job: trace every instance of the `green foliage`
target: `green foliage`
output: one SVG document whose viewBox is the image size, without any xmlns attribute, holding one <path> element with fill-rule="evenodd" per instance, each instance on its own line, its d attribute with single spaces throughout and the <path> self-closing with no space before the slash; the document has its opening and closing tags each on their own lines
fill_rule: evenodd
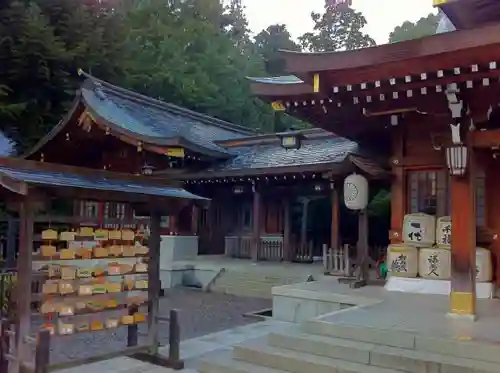
<svg viewBox="0 0 500 373">
<path fill-rule="evenodd" d="M 427 17 L 423 17 L 415 23 L 408 21 L 406 21 L 402 24 L 394 29 L 389 36 L 389 42 L 391 43 L 414 39 L 415 39 L 435 34 L 440 18 L 438 14 L 434 14 L 430 13 Z"/>
<path fill-rule="evenodd" d="M 375 195 L 370 202 L 367 208 L 369 215 L 375 217 L 386 217 L 390 216 L 391 208 L 391 194 L 389 190 L 385 189 L 380 189 Z"/>
<path fill-rule="evenodd" d="M 312 12 L 311 17 L 314 23 L 314 28 L 312 32 L 306 33 L 299 38 L 300 43 L 304 49 L 314 52 L 323 52 L 334 51 L 351 50 L 363 48 L 375 45 L 375 41 L 368 35 L 362 32 L 362 28 L 367 24 L 366 20 L 362 13 L 356 11 L 349 7 L 336 7 L 327 3 L 323 14 Z"/>
<path fill-rule="evenodd" d="M 92 0 L 5 0 L 0 3 L 0 129 L 16 143 L 18 152 L 27 149 L 48 132 L 63 116 L 70 106 L 76 90 L 81 83 L 76 73 L 79 67 L 106 81 L 228 121 L 266 131 L 281 131 L 293 128 L 305 128 L 307 124 L 287 116 L 275 116 L 269 105 L 253 97 L 247 77 L 284 73 L 278 53 L 279 49 L 300 50 L 300 46 L 293 41 L 284 25 L 273 25 L 260 33 L 252 40 L 241 0 L 123 0 L 116 2 Z M 362 15 L 349 9 L 338 13 L 327 7 L 325 15 L 312 15 L 317 23 L 313 33 L 304 35 L 300 40 L 309 50 L 351 49 L 373 44 L 372 40 L 360 31 L 366 22 Z"/>
<path fill-rule="evenodd" d="M 263 58 L 266 64 L 266 71 L 270 76 L 286 75 L 286 71 L 284 69 L 284 61 L 279 52 L 280 49 L 299 51 L 301 50 L 300 46 L 291 39 L 291 36 L 284 24 L 278 24 L 270 26 L 256 35 L 254 41 L 256 50 Z"/>
</svg>

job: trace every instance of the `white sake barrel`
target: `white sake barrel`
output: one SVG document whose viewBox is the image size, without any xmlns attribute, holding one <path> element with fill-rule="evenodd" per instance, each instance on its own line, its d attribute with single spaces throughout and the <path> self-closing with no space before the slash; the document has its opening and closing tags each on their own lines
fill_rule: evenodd
<svg viewBox="0 0 500 373">
<path fill-rule="evenodd" d="M 450 279 L 451 275 L 451 252 L 449 249 L 435 248 L 420 248 L 419 253 L 419 265 L 418 270 L 420 277 L 431 279 L 444 279 L 442 280 Z"/>
<path fill-rule="evenodd" d="M 402 277 L 416 277 L 418 273 L 418 250 L 416 247 L 404 244 L 393 244 L 388 246 L 387 261 L 387 265 L 390 275 Z"/>
<path fill-rule="evenodd" d="M 422 213 L 406 214 L 403 223 L 403 240 L 406 244 L 418 247 L 430 247 L 434 245 L 435 241 L 436 225 L 434 216 Z"/>
<path fill-rule="evenodd" d="M 476 282 L 492 282 L 492 263 L 491 254 L 489 250 L 482 248 L 477 247 L 476 250 Z"/>
<path fill-rule="evenodd" d="M 445 216 L 437 219 L 436 228 L 436 243 L 439 248 L 450 249 L 451 247 L 451 230 L 452 224 L 450 216 Z"/>
</svg>

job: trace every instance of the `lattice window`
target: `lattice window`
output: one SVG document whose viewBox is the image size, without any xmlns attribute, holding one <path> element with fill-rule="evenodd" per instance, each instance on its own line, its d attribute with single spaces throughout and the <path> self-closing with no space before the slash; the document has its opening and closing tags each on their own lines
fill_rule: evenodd
<svg viewBox="0 0 500 373">
<path fill-rule="evenodd" d="M 413 213 L 422 212 L 438 216 L 436 217 L 451 215 L 451 196 L 449 190 L 449 175 L 445 169 L 440 171 L 412 171 L 408 172 L 408 212 Z M 476 224 L 479 226 L 486 226 L 485 186 L 485 175 L 483 171 L 479 170 L 476 177 L 476 196 Z"/>
<path fill-rule="evenodd" d="M 485 174 L 482 170 L 477 172 L 476 177 L 476 183 L 475 181 L 476 187 L 476 222 L 477 226 L 486 227 L 486 204 L 485 200 L 486 180 Z"/>
<path fill-rule="evenodd" d="M 94 219 L 98 218 L 99 212 L 99 202 L 91 201 L 80 201 L 79 212 L 79 216 L 85 218 L 89 218 Z"/>
<path fill-rule="evenodd" d="M 106 202 L 104 205 L 104 218 L 107 219 L 119 219 L 121 220 L 125 218 L 127 209 L 127 204 L 123 203 Z"/>
</svg>

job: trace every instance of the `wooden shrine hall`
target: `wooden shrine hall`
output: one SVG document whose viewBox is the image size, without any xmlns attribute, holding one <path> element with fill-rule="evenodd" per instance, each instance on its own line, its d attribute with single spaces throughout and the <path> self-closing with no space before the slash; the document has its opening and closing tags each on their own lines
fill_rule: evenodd
<svg viewBox="0 0 500 373">
<path fill-rule="evenodd" d="M 273 134 L 260 134 L 250 129 L 219 120 L 118 87 L 80 71 L 83 82 L 70 111 L 52 131 L 24 155 L 25 159 L 50 164 L 54 163 L 143 176 L 178 180 L 187 190 L 211 200 L 209 204 L 190 203 L 175 214 L 163 216 L 161 224 L 162 246 L 175 251 L 177 260 L 202 254 L 225 254 L 234 258 L 279 261 L 283 260 L 311 262 L 314 257 L 321 257 L 323 244 L 334 246 L 356 242 L 356 228 L 351 229 L 348 217 L 341 222 L 338 194 L 345 176 L 353 172 L 361 172 L 382 185 L 388 174 L 384 169 L 385 165 L 356 143 L 320 129 L 315 129 Z M 91 220 L 131 220 L 138 215 L 129 204 L 80 198 L 74 202 L 74 215 Z"/>
<path fill-rule="evenodd" d="M 498 151 L 500 144 L 499 100 L 500 86 L 500 23 L 487 23 L 487 12 L 479 6 L 480 1 L 440 1 L 444 11 L 456 24 L 457 31 L 443 33 L 419 39 L 351 51 L 323 53 L 305 53 L 281 51 L 289 77 L 252 79 L 254 93 L 271 104 L 275 109 L 308 121 L 319 127 L 358 142 L 363 148 L 385 158 L 392 165 L 391 226 L 388 234 L 392 243 L 397 244 L 408 239 L 403 233 L 405 214 L 423 213 L 437 217 L 451 216 L 451 313 L 473 318 L 475 314 L 476 285 L 476 246 L 488 249 L 493 261 L 493 283 L 500 284 L 500 215 L 498 211 Z M 492 8 L 498 9 L 498 2 L 484 0 Z"/>
</svg>

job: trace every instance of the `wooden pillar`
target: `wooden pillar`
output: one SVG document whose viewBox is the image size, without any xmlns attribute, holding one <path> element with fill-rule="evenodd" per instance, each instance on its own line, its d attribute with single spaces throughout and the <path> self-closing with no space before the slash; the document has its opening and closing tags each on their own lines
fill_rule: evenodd
<svg viewBox="0 0 500 373">
<path fill-rule="evenodd" d="M 287 198 L 283 200 L 283 222 L 284 226 L 283 234 L 284 256 L 284 261 L 293 261 L 293 249 L 291 241 L 291 212 L 290 214 L 291 201 Z"/>
<path fill-rule="evenodd" d="M 198 234 L 198 214 L 199 208 L 194 203 L 192 207 L 191 224 L 191 234 L 195 236 Z"/>
<path fill-rule="evenodd" d="M 476 312 L 476 255 L 475 251 L 476 243 L 475 211 L 474 174 L 474 161 L 472 153 L 469 164 L 469 171 L 465 177 L 451 176 L 451 195 L 452 240 L 451 244 L 452 260 L 451 262 L 452 268 L 450 304 L 450 314 L 471 318 L 475 318 Z"/>
<path fill-rule="evenodd" d="M 339 214 L 339 195 L 338 190 L 332 182 L 331 199 L 332 208 L 331 211 L 331 224 L 330 247 L 333 248 L 339 248 L 340 241 L 339 232 L 339 221 L 340 223 Z"/>
<path fill-rule="evenodd" d="M 16 368 L 20 370 L 20 365 L 24 362 L 31 362 L 31 354 L 30 347 L 26 342 L 26 337 L 30 336 L 31 318 L 31 294 L 32 272 L 33 234 L 33 210 L 31 201 L 26 197 L 19 205 L 19 254 L 17 264 L 18 277 L 15 291 L 16 301 L 17 322 L 16 329 L 16 345 L 17 361 L 11 362 L 14 367 L 8 371 L 17 372 Z"/>
<path fill-rule="evenodd" d="M 394 156 L 392 160 L 392 169 L 393 177 L 391 187 L 391 231 L 389 237 L 393 244 L 402 242 L 402 226 L 404 217 L 406 210 L 406 177 L 403 166 L 401 165 L 404 155 L 404 135 L 402 126 L 397 126 L 394 130 L 392 139 L 393 151 Z"/>
<path fill-rule="evenodd" d="M 356 288 L 366 285 L 368 280 L 368 260 L 369 256 L 368 247 L 368 213 L 366 209 L 359 211 L 358 218 L 358 231 L 357 254 L 357 267 L 356 282 L 352 286 Z"/>
<path fill-rule="evenodd" d="M 258 260 L 260 244 L 261 240 L 261 195 L 257 188 L 255 184 L 253 187 L 253 231 L 252 254 L 252 260 L 256 261 Z"/>
<path fill-rule="evenodd" d="M 305 197 L 301 199 L 302 205 L 302 219 L 301 224 L 300 243 L 301 249 L 304 250 L 307 246 L 307 234 L 308 212 L 308 208 L 310 200 L 309 198 Z"/>
<path fill-rule="evenodd" d="M 160 275 L 160 267 L 159 263 L 160 253 L 160 243 L 161 239 L 160 234 L 160 230 L 161 214 L 155 210 L 151 211 L 149 246 L 148 263 L 148 294 L 149 300 L 148 329 L 148 334 L 147 338 L 150 349 L 150 353 L 154 355 L 158 353 L 159 342 L 158 337 L 158 329 L 157 325 L 159 313 L 159 297 L 161 288 Z"/>
<path fill-rule="evenodd" d="M 174 235 L 178 233 L 178 219 L 177 215 L 170 215 L 169 220 L 169 231 L 171 235 Z"/>
</svg>

